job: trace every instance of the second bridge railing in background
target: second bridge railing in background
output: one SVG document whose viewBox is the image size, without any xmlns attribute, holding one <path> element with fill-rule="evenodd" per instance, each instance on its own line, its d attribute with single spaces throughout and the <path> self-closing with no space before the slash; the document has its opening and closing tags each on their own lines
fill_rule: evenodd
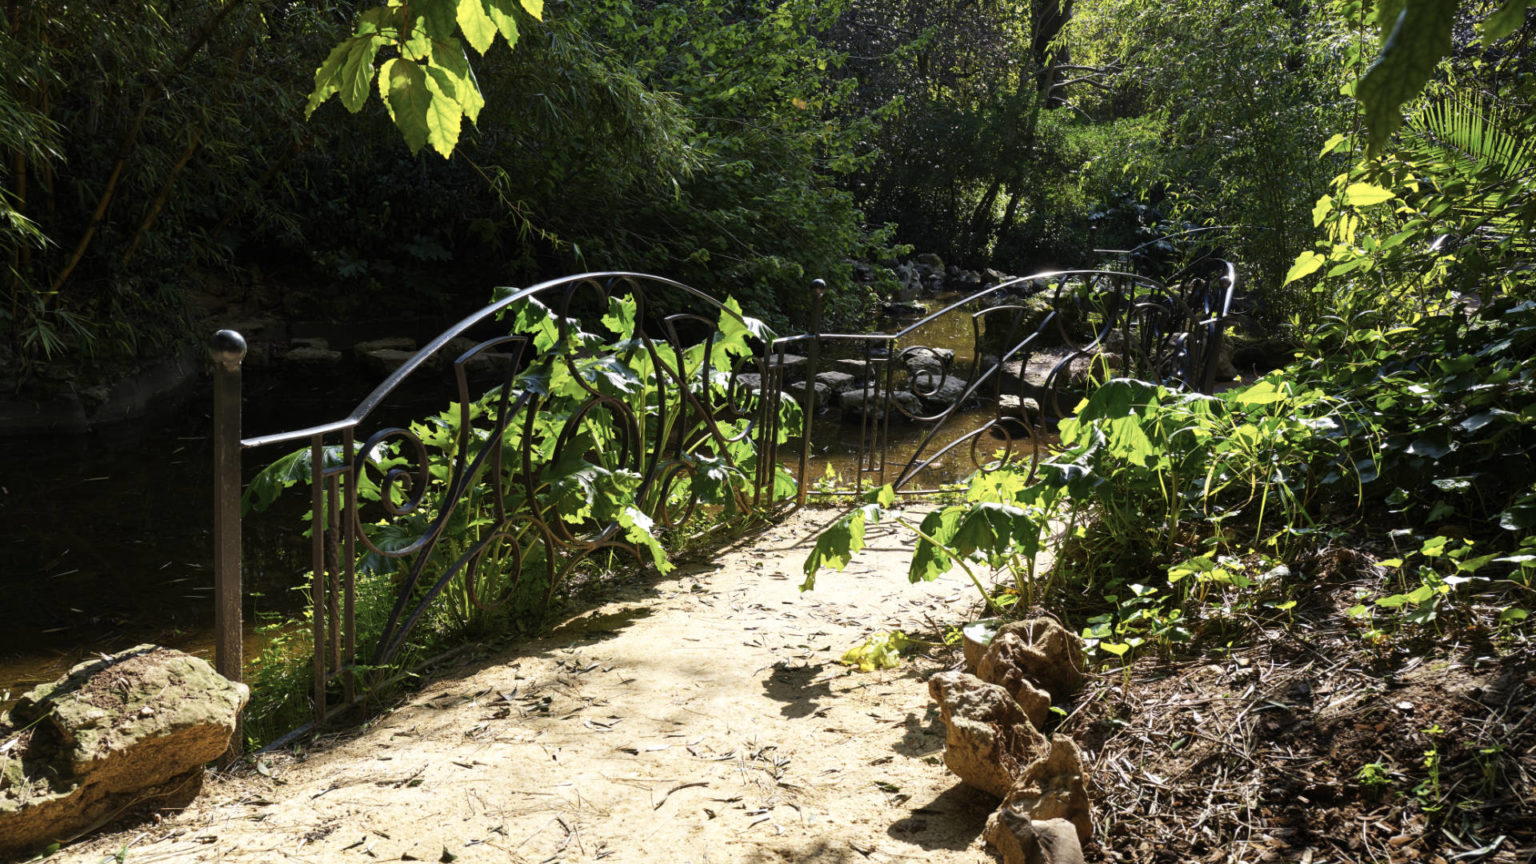
<svg viewBox="0 0 1536 864">
<path fill-rule="evenodd" d="M 1166 282 L 1120 271 L 1086 270 L 1048 272 L 1013 279 L 951 301 L 907 326 L 885 333 L 809 333 L 774 341 L 769 364 L 806 408 L 806 431 L 800 456 L 801 502 L 827 459 L 833 459 L 852 473 L 825 494 L 858 496 L 868 487 L 890 484 L 901 494 L 924 494 L 1000 458 L 1040 458 L 1042 443 L 1054 422 L 1068 415 L 1093 382 L 1124 375 L 1211 393 L 1229 360 L 1223 340 L 1237 278 L 1231 263 L 1212 259 Z"/>
</svg>

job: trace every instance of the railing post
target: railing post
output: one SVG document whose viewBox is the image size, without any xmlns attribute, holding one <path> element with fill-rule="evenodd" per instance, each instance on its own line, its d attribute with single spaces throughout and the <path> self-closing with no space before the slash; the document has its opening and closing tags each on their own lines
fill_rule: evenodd
<svg viewBox="0 0 1536 864">
<path fill-rule="evenodd" d="M 801 435 L 802 443 L 799 461 L 799 478 L 796 506 L 802 508 L 806 505 L 810 479 L 808 474 L 814 419 L 817 408 L 816 377 L 819 372 L 819 359 L 821 322 L 824 294 L 827 286 L 824 280 L 818 278 L 812 282 L 813 301 L 806 385 L 807 398 L 804 405 Z"/>
<path fill-rule="evenodd" d="M 241 364 L 248 348 L 242 335 L 232 330 L 220 330 L 214 335 L 212 344 L 214 404 L 213 420 L 214 482 L 214 551 L 216 670 L 225 677 L 238 683 L 243 677 L 243 649 L 240 492 L 241 485 Z M 239 757 L 243 748 L 241 725 L 237 716 L 235 731 L 223 761 L 227 763 Z"/>
</svg>

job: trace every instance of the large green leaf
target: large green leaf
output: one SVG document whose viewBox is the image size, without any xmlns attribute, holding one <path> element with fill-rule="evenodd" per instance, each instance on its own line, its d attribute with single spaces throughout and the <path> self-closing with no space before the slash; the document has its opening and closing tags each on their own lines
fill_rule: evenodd
<svg viewBox="0 0 1536 864">
<path fill-rule="evenodd" d="M 1514 32 L 1523 25 L 1530 0 L 1503 0 L 1498 7 L 1481 25 L 1483 44 L 1487 45 Z"/>
<path fill-rule="evenodd" d="M 1420 92 L 1441 59 L 1450 50 L 1452 25 L 1459 0 L 1406 0 L 1383 44 L 1381 53 L 1359 82 L 1356 95 L 1362 104 L 1369 132 L 1368 154 L 1379 155 L 1390 136 L 1403 123 L 1399 107 Z"/>
<path fill-rule="evenodd" d="M 948 544 L 952 542 L 956 530 L 967 509 L 958 505 L 929 513 L 920 526 L 921 533 L 939 543 L 931 542 L 927 539 L 919 539 L 909 569 L 909 581 L 915 583 L 919 581 L 931 581 L 950 570 L 953 565 L 950 557 L 944 547 L 938 544 Z"/>
<path fill-rule="evenodd" d="M 476 122 L 480 111 L 484 105 L 484 99 L 474 78 L 462 43 L 457 38 L 434 40 L 432 47 L 431 63 L 425 71 L 437 81 L 439 87 L 450 94 L 471 122 Z"/>
<path fill-rule="evenodd" d="M 356 41 L 356 37 L 346 40 L 334 47 L 323 63 L 316 70 L 314 77 L 314 89 L 310 95 L 305 112 L 306 119 L 322 104 L 339 91 L 343 82 L 342 71 L 345 62 L 350 57 Z"/>
<path fill-rule="evenodd" d="M 373 36 L 362 36 L 351 40 L 353 45 L 343 65 L 340 77 L 340 99 L 349 112 L 355 113 L 360 110 L 368 98 L 375 70 L 373 65 L 379 48 L 379 41 Z"/>
<path fill-rule="evenodd" d="M 417 153 L 427 143 L 430 132 L 427 118 L 431 96 L 427 89 L 425 72 L 416 64 L 400 58 L 390 58 L 380 70 L 380 88 L 392 118 L 412 153 Z"/>
<path fill-rule="evenodd" d="M 483 54 L 492 46 L 497 32 L 497 26 L 487 14 L 482 0 L 458 0 L 456 15 L 460 29 L 465 39 L 478 53 Z"/>
<path fill-rule="evenodd" d="M 515 46 L 519 37 L 519 33 L 514 11 L 516 7 L 516 0 L 485 0 L 485 11 L 490 20 L 495 24 L 497 29 L 506 40 L 509 46 Z"/>
<path fill-rule="evenodd" d="M 632 506 L 627 506 L 618 514 L 617 521 L 625 530 L 625 536 L 628 541 L 638 547 L 649 551 L 654 565 L 660 573 L 665 574 L 674 569 L 674 565 L 669 561 L 665 550 L 653 532 L 653 522 L 649 516 Z"/>
<path fill-rule="evenodd" d="M 879 520 L 882 511 L 878 504 L 867 504 L 856 509 L 841 518 L 817 537 L 816 544 L 803 566 L 806 578 L 799 588 L 803 591 L 814 590 L 816 575 L 824 566 L 841 571 L 847 566 L 852 556 L 864 547 L 866 522 Z"/>
<path fill-rule="evenodd" d="M 453 85 L 451 80 L 445 90 L 439 77 L 430 73 L 439 68 L 428 65 L 422 79 L 429 97 L 426 116 L 429 144 L 445 158 L 449 157 L 456 146 L 460 133 L 464 111 L 453 95 Z"/>
</svg>

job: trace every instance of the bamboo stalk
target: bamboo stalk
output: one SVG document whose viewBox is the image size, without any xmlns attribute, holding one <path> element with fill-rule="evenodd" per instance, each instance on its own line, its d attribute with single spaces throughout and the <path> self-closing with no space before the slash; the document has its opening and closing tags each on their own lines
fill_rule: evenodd
<svg viewBox="0 0 1536 864">
<path fill-rule="evenodd" d="M 203 132 L 202 128 L 196 128 L 182 155 L 169 173 L 151 204 L 145 217 L 120 261 L 120 266 L 126 267 L 137 251 L 145 234 L 150 230 L 167 201 L 170 190 L 181 172 L 186 166 L 200 145 Z"/>
<path fill-rule="evenodd" d="M 43 298 L 45 305 L 56 296 L 84 255 L 111 202 L 129 156 L 141 130 L 150 102 L 147 98 L 141 106 L 120 150 L 120 154 L 91 218 L 66 265 L 53 282 L 49 294 Z"/>
</svg>

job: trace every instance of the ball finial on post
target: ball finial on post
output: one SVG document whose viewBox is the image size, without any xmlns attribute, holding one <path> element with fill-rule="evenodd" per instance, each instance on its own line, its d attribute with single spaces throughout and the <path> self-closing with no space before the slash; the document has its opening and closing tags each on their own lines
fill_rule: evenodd
<svg viewBox="0 0 1536 864">
<path fill-rule="evenodd" d="M 247 342 L 237 330 L 223 329 L 216 332 L 212 340 L 211 351 L 214 360 L 227 369 L 233 369 L 239 366 L 247 352 Z"/>
</svg>

